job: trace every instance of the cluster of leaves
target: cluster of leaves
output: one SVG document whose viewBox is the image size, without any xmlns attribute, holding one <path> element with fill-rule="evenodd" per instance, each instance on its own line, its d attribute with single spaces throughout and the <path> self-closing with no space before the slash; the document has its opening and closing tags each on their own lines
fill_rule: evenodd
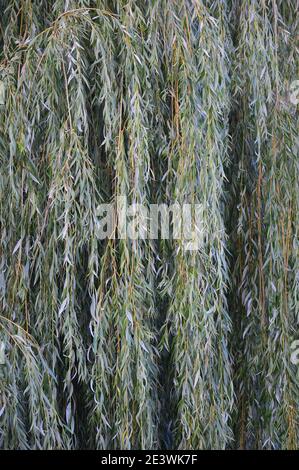
<svg viewBox="0 0 299 470">
<path fill-rule="evenodd" d="M 289 101 L 288 90 L 298 71 L 298 0 L 0 0 L 0 441 L 0 448 L 26 449 L 53 448 L 147 449 L 164 447 L 189 449 L 228 448 L 298 448 L 299 393 L 297 368 L 290 362 L 292 340 L 296 339 L 298 324 L 298 167 L 297 110 Z M 98 204 L 116 201 L 118 196 L 126 196 L 128 203 L 178 203 L 201 204 L 204 235 L 200 250 L 187 252 L 179 240 L 99 239 Z M 119 220 L 114 221 L 113 231 L 117 233 Z"/>
<path fill-rule="evenodd" d="M 235 39 L 236 48 L 233 91 L 234 106 L 232 134 L 234 147 L 232 165 L 230 169 L 232 213 L 229 225 L 231 232 L 231 250 L 233 254 L 231 308 L 235 334 L 234 339 L 236 398 L 237 396 L 236 437 L 240 449 L 246 447 L 273 449 L 284 448 L 298 449 L 299 392 L 298 368 L 290 362 L 292 343 L 298 334 L 298 142 L 298 114 L 288 95 L 298 72 L 298 1 L 259 1 L 253 0 L 239 3 L 237 13 L 238 23 L 235 27 Z"/>
</svg>

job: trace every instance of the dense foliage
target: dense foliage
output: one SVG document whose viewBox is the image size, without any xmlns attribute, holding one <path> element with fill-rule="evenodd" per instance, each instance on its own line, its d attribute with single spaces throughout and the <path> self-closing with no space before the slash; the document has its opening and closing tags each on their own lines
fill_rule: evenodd
<svg viewBox="0 0 299 470">
<path fill-rule="evenodd" d="M 0 0 L 0 449 L 74 448 L 125 449 L 177 448 L 190 449 L 258 448 L 275 449 L 299 447 L 299 367 L 291 362 L 292 342 L 298 338 L 299 311 L 298 246 L 298 110 L 291 96 L 293 83 L 298 79 L 298 0 Z M 185 251 L 177 240 L 98 239 L 98 204 L 115 201 L 118 196 L 126 196 L 128 201 L 142 204 L 175 202 L 201 204 L 204 236 L 200 250 Z"/>
</svg>

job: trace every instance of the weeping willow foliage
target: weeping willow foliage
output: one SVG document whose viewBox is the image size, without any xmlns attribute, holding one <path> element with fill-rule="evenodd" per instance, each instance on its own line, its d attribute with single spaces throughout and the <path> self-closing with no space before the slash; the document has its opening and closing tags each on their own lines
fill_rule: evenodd
<svg viewBox="0 0 299 470">
<path fill-rule="evenodd" d="M 0 449 L 155 449 L 159 448 L 210 449 L 241 448 L 292 449 L 299 448 L 299 367 L 291 362 L 292 344 L 298 337 L 298 109 L 290 97 L 292 81 L 298 80 L 298 0 L 0 0 L 0 435 Z M 201 204 L 204 234 L 200 250 L 186 251 L 181 240 L 122 239 L 115 237 L 99 240 L 98 204 L 116 202 L 119 196 L 126 196 L 128 204 L 175 203 Z M 119 221 L 115 219 L 112 233 L 117 234 Z"/>
<path fill-rule="evenodd" d="M 298 326 L 298 129 L 298 116 L 287 97 L 292 79 L 298 72 L 298 2 L 268 2 L 249 1 L 239 5 L 239 24 L 236 29 L 236 45 L 234 95 L 237 106 L 235 132 L 235 169 L 232 178 L 238 211 L 235 215 L 237 223 L 232 227 L 235 251 L 234 276 L 234 317 L 236 321 L 235 331 L 241 333 L 236 339 L 236 349 L 240 364 L 236 371 L 237 393 L 239 403 L 238 438 L 240 447 L 269 448 L 298 448 L 298 371 L 290 365 L 291 344 L 297 334 Z"/>
</svg>

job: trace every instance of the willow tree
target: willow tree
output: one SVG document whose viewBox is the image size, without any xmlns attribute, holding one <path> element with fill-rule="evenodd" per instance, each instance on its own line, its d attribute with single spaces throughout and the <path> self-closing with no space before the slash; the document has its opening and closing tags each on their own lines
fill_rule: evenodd
<svg viewBox="0 0 299 470">
<path fill-rule="evenodd" d="M 234 289 L 233 314 L 236 321 L 235 329 L 240 333 L 236 340 L 236 349 L 240 365 L 237 372 L 237 394 L 239 403 L 238 438 L 240 447 L 269 448 L 298 448 L 298 371 L 290 362 L 292 343 L 297 336 L 298 322 L 298 158 L 298 115 L 289 95 L 291 86 L 298 72 L 298 43 L 298 2 L 279 2 L 249 1 L 239 5 L 235 35 L 236 50 L 235 61 L 234 95 L 237 107 L 235 114 L 234 138 L 236 167 L 231 176 L 234 188 L 235 220 L 231 220 L 235 252 L 235 263 L 232 275 Z"/>
<path fill-rule="evenodd" d="M 264 448 L 298 448 L 299 407 L 298 370 L 291 360 L 292 344 L 298 333 L 298 115 L 295 101 L 290 99 L 292 83 L 298 78 L 298 0 L 133 0 L 0 0 L 0 411 L 0 448 L 27 449 L 79 448 L 120 449 L 183 448 L 187 449 Z M 203 235 L 198 250 L 185 251 L 183 240 L 119 237 L 120 219 L 113 220 L 112 235 L 102 240 L 98 235 L 101 225 L 98 208 L 103 203 L 116 204 L 120 195 L 131 204 L 200 204 Z"/>
</svg>

